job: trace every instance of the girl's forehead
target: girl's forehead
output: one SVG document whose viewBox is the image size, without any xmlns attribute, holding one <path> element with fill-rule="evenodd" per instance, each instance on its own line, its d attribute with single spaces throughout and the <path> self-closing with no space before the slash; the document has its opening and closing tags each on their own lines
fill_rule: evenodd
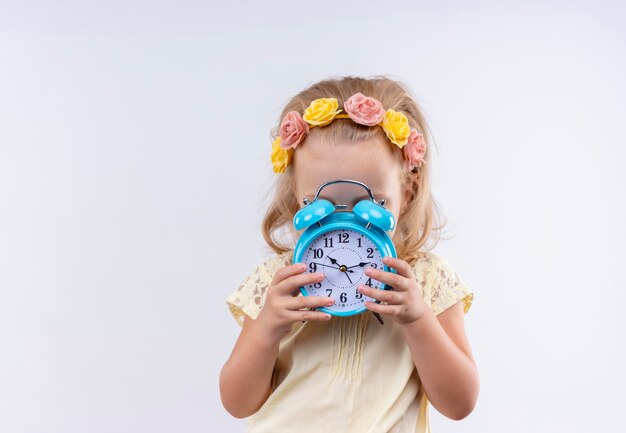
<svg viewBox="0 0 626 433">
<path fill-rule="evenodd" d="M 312 137 L 306 139 L 303 143 L 297 150 L 300 155 L 297 155 L 309 159 L 318 159 L 334 155 L 342 155 L 355 154 L 364 156 L 367 155 L 378 155 L 386 153 L 391 153 L 390 144 L 386 141 L 376 138 L 360 141 L 342 141 L 336 142 L 323 140 L 319 137 Z"/>
<path fill-rule="evenodd" d="M 306 167 L 299 166 L 295 171 L 296 184 L 303 188 L 315 190 L 324 183 L 332 180 L 341 179 L 349 179 L 358 181 L 364 183 L 372 190 L 382 190 L 386 189 L 393 184 L 393 180 L 397 179 L 395 172 L 395 168 L 388 169 L 380 165 L 373 164 L 367 161 L 343 161 L 330 161 L 326 164 L 318 164 Z M 334 191 L 339 192 L 359 191 L 367 192 L 364 188 L 358 185 L 347 183 L 337 183 L 326 186 L 322 191 Z"/>
<path fill-rule="evenodd" d="M 391 148 L 389 143 L 383 142 L 376 140 L 368 140 L 370 141 L 354 142 L 328 143 L 317 141 L 305 142 L 302 146 L 298 146 L 294 153 L 295 166 L 315 167 L 316 170 L 321 166 L 332 166 L 349 162 L 358 162 L 362 165 L 370 168 L 373 166 L 392 166 L 400 156 L 400 150 Z M 393 154 L 396 150 L 398 155 Z"/>
<path fill-rule="evenodd" d="M 295 166 L 294 175 L 298 184 L 304 184 L 308 186 L 316 183 L 316 187 L 329 180 L 336 179 L 351 179 L 360 181 L 372 188 L 382 188 L 398 179 L 398 163 L 392 158 L 378 155 L 374 157 L 360 154 L 337 154 L 319 158 L 312 158 L 308 160 L 301 159 Z M 325 188 L 343 188 L 347 187 L 364 189 L 355 185 L 347 184 L 333 184 Z"/>
<path fill-rule="evenodd" d="M 399 168 L 398 162 L 390 150 L 383 147 L 384 143 L 371 142 L 324 145 L 317 143 L 305 142 L 301 148 L 297 148 L 294 153 L 295 157 L 294 176 L 297 192 L 300 200 L 305 197 L 311 199 L 315 194 L 320 186 L 326 182 L 338 179 L 349 179 L 361 182 L 368 186 L 377 200 L 384 198 L 388 201 L 400 188 L 398 172 Z M 357 198 L 365 198 L 369 196 L 366 190 L 358 185 L 347 183 L 335 183 L 322 189 L 319 197 L 328 199 L 333 202 L 349 202 Z"/>
</svg>

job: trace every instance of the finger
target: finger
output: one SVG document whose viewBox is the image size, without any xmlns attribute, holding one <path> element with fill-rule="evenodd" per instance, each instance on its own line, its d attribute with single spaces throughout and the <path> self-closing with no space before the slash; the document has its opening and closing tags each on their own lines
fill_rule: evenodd
<svg viewBox="0 0 626 433">
<path fill-rule="evenodd" d="M 360 285 L 357 289 L 358 291 L 368 297 L 392 304 L 396 304 L 399 303 L 399 294 L 388 290 L 378 289 L 366 286 Z"/>
<path fill-rule="evenodd" d="M 292 317 L 294 322 L 298 320 L 303 321 L 310 320 L 321 321 L 325 321 L 331 319 L 331 315 L 327 313 L 315 311 L 308 311 L 294 311 Z"/>
<path fill-rule="evenodd" d="M 275 274 L 272 281 L 271 285 L 276 285 L 285 279 L 293 275 L 301 274 L 307 269 L 306 264 L 300 263 L 294 263 L 294 264 L 286 266 L 278 270 Z"/>
<path fill-rule="evenodd" d="M 414 274 L 412 269 L 406 261 L 396 258 L 389 256 L 385 256 L 382 260 L 384 264 L 396 270 L 398 274 L 406 278 L 414 278 Z"/>
<path fill-rule="evenodd" d="M 275 285 L 276 292 L 282 295 L 292 294 L 292 292 L 297 291 L 299 287 L 320 282 L 324 280 L 325 277 L 324 274 L 320 273 L 307 272 L 302 274 L 292 275 L 286 278 L 279 283 Z"/>
<path fill-rule="evenodd" d="M 310 308 L 327 307 L 332 306 L 335 302 L 334 298 L 330 297 L 316 296 L 301 296 L 294 298 L 287 300 L 287 308 L 291 310 L 299 310 L 305 308 Z"/>
<path fill-rule="evenodd" d="M 399 314 L 400 310 L 400 305 L 384 305 L 369 301 L 365 301 L 365 307 L 372 312 L 376 312 L 380 314 L 389 315 L 395 315 Z"/>
<path fill-rule="evenodd" d="M 394 290 L 407 290 L 409 280 L 403 276 L 396 273 L 389 272 L 381 270 L 371 267 L 369 267 L 364 271 L 366 275 L 376 280 L 389 285 L 393 287 Z"/>
</svg>

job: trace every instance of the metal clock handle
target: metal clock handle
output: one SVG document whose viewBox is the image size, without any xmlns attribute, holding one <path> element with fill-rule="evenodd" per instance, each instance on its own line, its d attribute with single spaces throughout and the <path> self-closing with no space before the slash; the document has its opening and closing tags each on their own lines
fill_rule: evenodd
<svg viewBox="0 0 626 433">
<path fill-rule="evenodd" d="M 372 201 L 384 207 L 385 199 L 382 199 L 378 202 L 376 201 L 370 188 L 365 184 L 359 181 L 348 179 L 339 179 L 335 180 L 328 181 L 320 185 L 313 199 L 314 202 L 318 197 L 323 188 L 332 184 L 339 183 L 349 183 L 358 185 L 363 187 L 368 193 Z M 309 200 L 304 197 L 303 202 L 305 205 L 309 205 Z M 344 207 L 347 205 L 337 205 Z"/>
</svg>

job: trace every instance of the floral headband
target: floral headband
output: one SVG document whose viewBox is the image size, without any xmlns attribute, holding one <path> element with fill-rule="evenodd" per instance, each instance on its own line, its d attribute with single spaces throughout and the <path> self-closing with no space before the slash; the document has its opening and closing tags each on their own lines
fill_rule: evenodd
<svg viewBox="0 0 626 433">
<path fill-rule="evenodd" d="M 298 111 L 291 111 L 286 114 L 282 121 L 278 135 L 272 145 L 271 160 L 274 173 L 284 173 L 292 158 L 294 149 L 298 146 L 311 127 L 327 125 L 337 118 L 350 118 L 356 123 L 367 126 L 381 126 L 389 140 L 402 150 L 407 169 L 412 171 L 416 167 L 420 167 L 424 160 L 426 145 L 423 135 L 414 128 L 410 128 L 407 117 L 403 112 L 390 109 L 385 110 L 380 102 L 374 98 L 368 97 L 358 92 L 344 102 L 345 114 L 338 114 L 343 110 L 338 110 L 338 102 L 336 98 L 322 98 L 313 100 L 302 116 Z"/>
</svg>

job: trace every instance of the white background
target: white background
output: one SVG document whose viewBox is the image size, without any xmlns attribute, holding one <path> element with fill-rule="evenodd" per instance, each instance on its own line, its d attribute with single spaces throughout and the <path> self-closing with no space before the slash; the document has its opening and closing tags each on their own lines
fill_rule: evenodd
<svg viewBox="0 0 626 433">
<path fill-rule="evenodd" d="M 217 378 L 239 332 L 223 300 L 268 254 L 259 229 L 272 178 L 269 133 L 287 99 L 313 82 L 335 75 L 387 75 L 408 82 L 423 105 L 436 139 L 433 192 L 449 221 L 444 242 L 437 248 L 476 294 L 465 324 L 481 374 L 481 397 L 472 415 L 454 422 L 431 410 L 433 432 L 622 432 L 625 395 L 624 280 L 626 121 L 626 7 L 607 1 L 453 2 L 241 2 L 127 1 L 97 2 L 0 2 L 0 429 L 3 433 L 48 432 L 243 432 L 245 421 L 232 418 L 221 405 Z"/>
</svg>

